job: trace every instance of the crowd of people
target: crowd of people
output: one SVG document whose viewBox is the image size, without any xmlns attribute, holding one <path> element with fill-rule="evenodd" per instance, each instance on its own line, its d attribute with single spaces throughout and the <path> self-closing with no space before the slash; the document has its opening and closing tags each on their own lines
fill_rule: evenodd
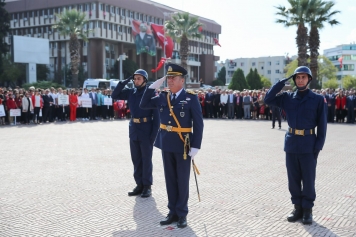
<svg viewBox="0 0 356 237">
<path fill-rule="evenodd" d="M 111 105 L 104 105 L 104 98 L 111 98 L 112 91 L 107 89 L 98 89 L 92 88 L 90 92 L 86 88 L 74 90 L 63 90 L 61 87 L 56 89 L 52 87 L 47 89 L 43 89 L 31 87 L 27 90 L 20 88 L 13 89 L 9 88 L 0 88 L 0 110 L 3 108 L 3 113 L 0 112 L 0 125 L 10 125 L 21 124 L 27 125 L 30 124 L 39 124 L 55 122 L 74 121 L 104 120 L 124 119 L 131 116 L 125 100 L 112 100 Z M 10 110 L 19 108 L 21 112 L 19 116 L 11 116 Z M 91 99 L 91 107 L 85 107 L 81 101 L 85 99 Z M 67 100 L 60 100 L 60 95 L 68 95 Z"/>
<path fill-rule="evenodd" d="M 210 89 L 206 91 L 202 90 L 196 91 L 201 104 L 204 118 L 247 119 L 251 119 L 255 120 L 260 119 L 272 120 L 273 108 L 264 102 L 265 95 L 268 89 L 235 91 L 217 88 L 214 90 Z M 346 90 L 340 89 L 332 90 L 334 89 L 326 89 L 318 90 L 312 89 L 314 93 L 323 95 L 328 105 L 328 122 L 331 123 L 337 122 L 338 123 L 355 123 L 356 102 L 355 89 Z M 285 112 L 281 110 L 281 115 L 285 120 Z"/>
<path fill-rule="evenodd" d="M 0 125 L 15 125 L 15 117 L 10 116 L 10 109 L 21 109 L 21 115 L 16 117 L 16 124 L 39 124 L 60 121 L 69 121 L 110 120 L 131 118 L 126 100 L 112 100 L 112 105 L 104 105 L 104 98 L 111 98 L 112 91 L 108 89 L 100 89 L 92 88 L 89 92 L 87 88 L 74 90 L 64 90 L 61 88 L 53 88 L 43 89 L 31 87 L 27 90 L 18 87 L 14 89 L 0 87 L 0 110 L 2 104 L 3 106 L 5 115 L 1 116 L 1 110 L 0 113 Z M 198 95 L 204 118 L 231 119 L 274 120 L 273 113 L 276 109 L 264 103 L 264 97 L 268 89 L 235 91 L 216 87 L 214 90 L 210 89 L 206 90 L 200 89 L 195 91 Z M 328 105 L 328 123 L 355 123 L 356 102 L 355 89 L 346 90 L 342 89 L 330 89 L 314 90 L 313 88 L 313 92 L 323 95 Z M 81 102 L 81 98 L 90 98 L 92 103 L 92 108 L 84 107 Z M 58 95 L 68 95 L 69 99 L 67 104 L 58 99 Z M 285 111 L 279 110 L 280 116 L 285 120 Z M 157 95 L 161 91 L 157 89 Z"/>
</svg>

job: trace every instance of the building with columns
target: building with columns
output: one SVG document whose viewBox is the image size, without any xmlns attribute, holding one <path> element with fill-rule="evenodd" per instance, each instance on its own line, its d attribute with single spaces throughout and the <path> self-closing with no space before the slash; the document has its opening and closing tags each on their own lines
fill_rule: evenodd
<svg viewBox="0 0 356 237">
<path fill-rule="evenodd" d="M 63 0 L 59 1 L 49 0 L 7 0 L 5 7 L 11 16 L 10 27 L 10 33 L 4 40 L 11 45 L 11 35 L 15 35 L 50 39 L 50 63 L 51 79 L 57 79 L 54 77 L 62 77 L 59 72 L 70 62 L 69 47 L 69 36 L 61 36 L 52 26 L 57 20 L 56 15 L 66 10 L 75 9 L 85 13 L 89 22 L 85 27 L 91 31 L 88 35 L 89 42 L 81 42 L 81 63 L 89 78 L 113 78 L 115 70 L 114 65 L 119 56 L 125 53 L 128 58 L 136 62 L 140 68 L 147 70 L 150 78 L 155 79 L 163 76 L 163 69 L 156 73 L 152 73 L 151 69 L 155 68 L 164 53 L 158 42 L 156 56 L 151 56 L 145 53 L 137 55 L 134 39 L 131 33 L 131 20 L 138 20 L 149 23 L 163 24 L 164 20 L 168 20 L 171 14 L 182 11 L 148 0 Z M 197 16 L 203 25 L 203 39 L 190 39 L 190 53 L 188 61 L 188 81 L 198 81 L 201 76 L 208 85 L 212 83 L 216 69 L 215 63 L 220 58 L 214 55 L 214 38 L 218 39 L 221 32 L 221 26 L 213 20 Z M 171 62 L 179 64 L 179 44 L 174 42 L 174 49 Z"/>
</svg>

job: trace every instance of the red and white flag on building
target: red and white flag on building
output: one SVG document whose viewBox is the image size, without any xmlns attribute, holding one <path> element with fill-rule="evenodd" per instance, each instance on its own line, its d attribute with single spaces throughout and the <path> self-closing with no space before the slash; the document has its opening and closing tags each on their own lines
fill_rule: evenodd
<svg viewBox="0 0 356 237">
<path fill-rule="evenodd" d="M 165 37 L 164 26 L 162 25 L 155 24 L 151 24 L 151 27 L 153 32 L 162 48 L 164 49 L 165 46 L 165 50 L 166 58 L 171 58 L 172 56 L 174 45 L 172 38 L 168 36 Z"/>
<path fill-rule="evenodd" d="M 221 47 L 221 45 L 219 43 L 218 39 L 214 38 L 213 38 L 215 45 L 217 45 Z"/>
<path fill-rule="evenodd" d="M 338 60 L 340 64 L 340 68 L 342 68 L 343 62 L 343 57 L 341 56 Z"/>
</svg>

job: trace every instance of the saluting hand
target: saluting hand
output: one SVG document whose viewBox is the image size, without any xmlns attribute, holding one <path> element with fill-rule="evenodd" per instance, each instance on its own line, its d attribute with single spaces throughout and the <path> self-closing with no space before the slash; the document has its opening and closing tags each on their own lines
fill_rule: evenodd
<svg viewBox="0 0 356 237">
<path fill-rule="evenodd" d="M 150 89 L 156 89 L 160 87 L 163 83 L 166 78 L 165 76 L 159 79 L 149 86 Z"/>
<path fill-rule="evenodd" d="M 126 79 L 122 82 L 124 85 L 128 84 L 133 78 L 132 74 L 131 76 Z"/>
<path fill-rule="evenodd" d="M 279 81 L 285 83 L 293 77 L 293 75 L 289 76 L 291 77 L 285 78 Z"/>
</svg>

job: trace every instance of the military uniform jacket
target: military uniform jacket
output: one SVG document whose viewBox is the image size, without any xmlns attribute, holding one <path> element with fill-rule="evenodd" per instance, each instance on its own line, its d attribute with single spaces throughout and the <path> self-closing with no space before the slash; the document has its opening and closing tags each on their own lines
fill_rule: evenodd
<svg viewBox="0 0 356 237">
<path fill-rule="evenodd" d="M 313 153 L 318 150 L 322 150 L 325 142 L 327 126 L 327 106 L 326 99 L 321 95 L 315 94 L 310 89 L 302 99 L 297 93 L 297 91 L 293 92 L 284 92 L 276 96 L 281 91 L 284 86 L 284 83 L 279 81 L 267 92 L 264 100 L 266 104 L 278 106 L 286 112 L 287 120 L 289 127 L 295 129 L 313 129 L 317 127 L 317 130 L 316 134 L 303 136 L 291 134 L 287 131 L 285 139 L 284 151 L 288 153 Z"/>
<path fill-rule="evenodd" d="M 134 123 L 132 119 L 130 120 L 129 125 L 129 135 L 130 139 L 135 140 L 145 140 L 149 139 L 153 141 L 156 137 L 158 132 L 159 124 L 159 115 L 157 109 L 144 110 L 139 107 L 140 102 L 146 87 L 138 89 L 134 88 L 124 88 L 125 84 L 120 82 L 114 90 L 112 94 L 112 99 L 127 100 L 132 118 L 148 118 L 148 122 Z M 154 96 L 153 92 L 150 96 Z"/>
<path fill-rule="evenodd" d="M 190 143 L 191 147 L 200 149 L 203 135 L 203 122 L 201 106 L 198 100 L 197 95 L 188 93 L 183 89 L 172 105 L 173 107 L 173 111 L 182 128 L 193 128 L 193 132 L 189 133 Z M 154 93 L 154 89 L 147 88 L 141 102 L 141 108 L 148 109 L 154 109 L 158 108 L 161 124 L 177 127 L 177 125 L 174 119 L 170 114 L 167 98 L 167 92 L 163 91 L 158 95 L 154 97 L 150 96 Z M 160 128 L 156 139 L 155 146 L 165 152 L 184 153 L 184 144 L 177 132 L 169 132 Z M 183 139 L 187 133 L 182 133 Z"/>
</svg>

